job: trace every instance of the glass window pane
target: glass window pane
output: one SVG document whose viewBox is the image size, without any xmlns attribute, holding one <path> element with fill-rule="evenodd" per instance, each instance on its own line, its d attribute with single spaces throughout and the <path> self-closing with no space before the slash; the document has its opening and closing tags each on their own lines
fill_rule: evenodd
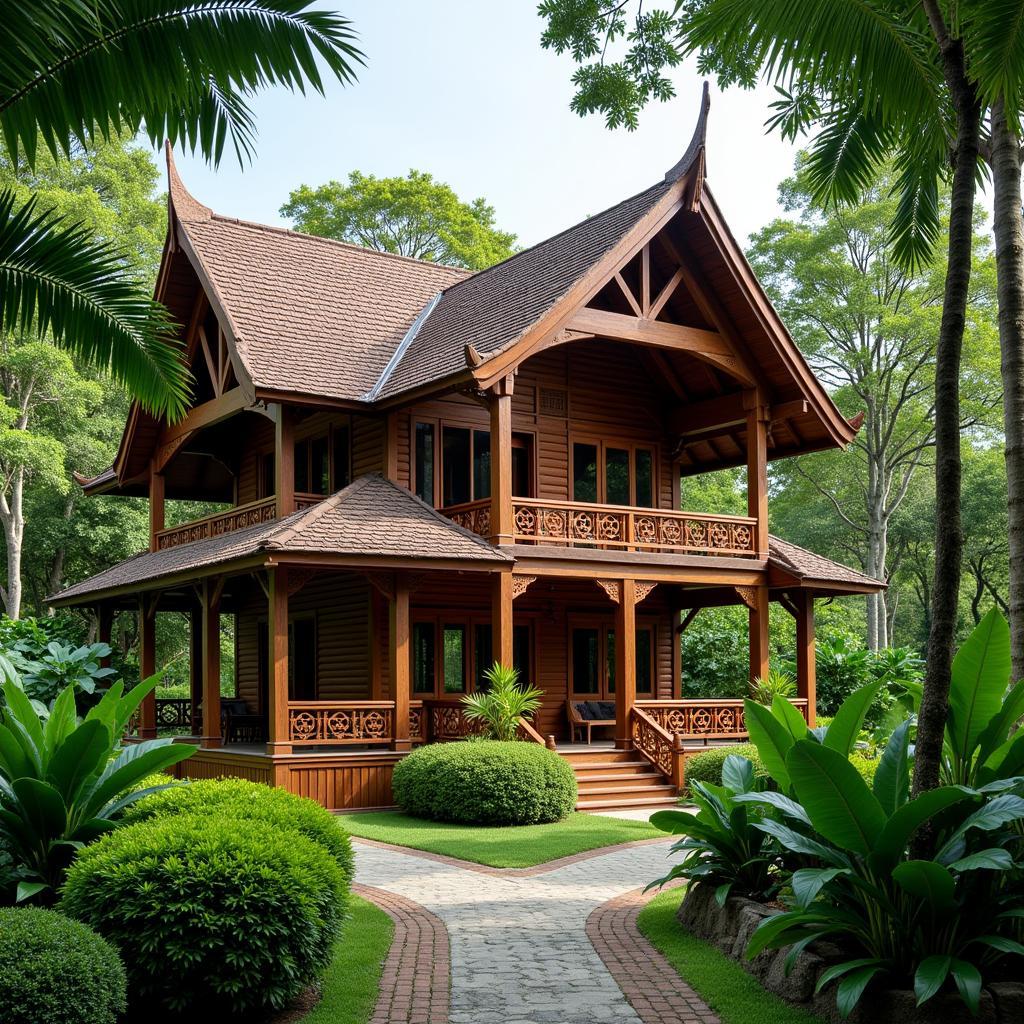
<svg viewBox="0 0 1024 1024">
<path fill-rule="evenodd" d="M 295 444 L 294 449 L 295 470 L 294 475 L 294 490 L 301 493 L 309 493 L 309 441 L 300 441 Z"/>
<path fill-rule="evenodd" d="M 474 680 L 477 691 L 484 692 L 490 687 L 488 682 L 484 677 L 484 673 L 493 665 L 492 646 L 492 629 L 490 624 L 476 624 L 474 632 Z"/>
<path fill-rule="evenodd" d="M 513 665 L 518 673 L 518 682 L 521 687 L 533 685 L 531 660 L 530 655 L 530 628 L 528 624 L 513 625 Z"/>
<path fill-rule="evenodd" d="M 446 427 L 442 428 L 442 505 L 450 506 L 470 501 L 470 429 Z"/>
<path fill-rule="evenodd" d="M 579 694 L 595 694 L 599 692 L 599 664 L 598 643 L 599 635 L 597 629 L 579 628 L 573 630 L 572 641 L 573 675 L 573 692 Z"/>
<path fill-rule="evenodd" d="M 311 493 L 326 495 L 329 489 L 329 454 L 328 441 L 326 437 L 313 439 L 310 443 L 311 449 L 311 476 L 310 481 Z"/>
<path fill-rule="evenodd" d="M 624 449 L 608 448 L 605 453 L 605 502 L 609 504 L 624 505 L 630 505 L 629 451 Z"/>
<path fill-rule="evenodd" d="M 465 673 L 466 663 L 466 631 L 464 626 L 458 625 L 446 625 L 443 629 L 443 672 L 444 692 L 449 693 L 465 692 L 466 687 Z"/>
<path fill-rule="evenodd" d="M 415 430 L 415 493 L 423 500 L 432 506 L 435 504 L 434 485 L 434 424 L 417 423 Z"/>
<path fill-rule="evenodd" d="M 421 622 L 413 624 L 413 692 L 433 694 L 435 687 L 435 635 L 434 624 L 429 622 Z"/>
<path fill-rule="evenodd" d="M 270 452 L 263 455 L 261 459 L 259 487 L 259 493 L 261 498 L 268 497 L 274 495 L 276 491 L 275 468 L 275 452 Z"/>
<path fill-rule="evenodd" d="M 597 490 L 597 446 L 592 444 L 574 443 L 573 448 L 573 500 L 580 502 L 594 502 L 598 501 Z"/>
<path fill-rule="evenodd" d="M 606 634 L 606 663 L 607 685 L 607 693 L 612 695 L 615 691 L 615 634 L 613 630 L 608 630 Z"/>
<path fill-rule="evenodd" d="M 476 430 L 473 434 L 473 500 L 490 497 L 491 473 L 490 432 Z"/>
<path fill-rule="evenodd" d="M 636 692 L 640 694 L 651 695 L 653 691 L 652 651 L 653 643 L 653 631 L 649 629 L 637 629 L 636 634 Z"/>
<path fill-rule="evenodd" d="M 646 449 L 638 449 L 635 454 L 636 464 L 636 505 L 640 507 L 655 507 L 654 494 L 653 467 L 653 456 L 651 451 Z"/>
<path fill-rule="evenodd" d="M 515 445 L 512 450 L 512 490 L 513 496 L 522 497 L 532 497 L 530 466 L 530 448 L 524 445 Z"/>
<path fill-rule="evenodd" d="M 350 432 L 348 427 L 337 427 L 333 433 L 333 445 L 334 475 L 333 486 L 335 492 L 347 486 L 351 481 L 350 446 Z"/>
</svg>

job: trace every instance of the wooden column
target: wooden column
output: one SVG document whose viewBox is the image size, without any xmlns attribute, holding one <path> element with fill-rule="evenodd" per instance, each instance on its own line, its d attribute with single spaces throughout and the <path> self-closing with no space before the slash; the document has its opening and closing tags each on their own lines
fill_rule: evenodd
<svg viewBox="0 0 1024 1024">
<path fill-rule="evenodd" d="M 221 587 L 220 582 L 207 578 L 202 585 L 201 610 L 202 691 L 202 731 L 199 746 L 208 749 L 219 748 L 222 744 L 220 705 L 220 672 L 221 668 L 220 645 L 220 603 Z"/>
<path fill-rule="evenodd" d="M 268 570 L 268 689 L 267 700 L 268 736 L 267 753 L 272 754 L 290 754 L 292 750 L 289 732 L 288 700 L 289 696 L 288 675 L 288 570 L 281 565 Z"/>
<path fill-rule="evenodd" d="M 767 585 L 749 588 L 752 600 L 748 608 L 749 630 L 749 676 L 751 683 L 757 678 L 766 678 L 769 668 L 769 597 Z"/>
<path fill-rule="evenodd" d="M 757 520 L 755 528 L 755 547 L 760 558 L 766 558 L 768 553 L 768 495 L 767 472 L 767 436 L 770 414 L 768 406 L 763 403 L 756 391 L 745 392 L 744 401 L 746 412 L 747 445 L 747 478 L 748 516 Z"/>
<path fill-rule="evenodd" d="M 399 751 L 409 750 L 411 746 L 409 731 L 409 707 L 411 691 L 411 650 L 410 601 L 408 581 L 396 575 L 390 606 L 389 652 L 390 656 L 390 675 L 394 705 L 393 749 Z"/>
<path fill-rule="evenodd" d="M 194 606 L 190 612 L 190 661 L 189 665 L 190 691 L 190 728 L 193 736 L 202 736 L 201 720 L 203 697 L 203 629 L 202 606 L 199 604 Z"/>
<path fill-rule="evenodd" d="M 294 483 L 295 475 L 294 452 L 294 414 L 290 407 L 282 403 L 277 405 L 275 423 L 275 488 L 277 517 L 282 518 L 295 510 Z"/>
<path fill-rule="evenodd" d="M 682 611 L 673 611 L 671 621 L 672 625 L 671 634 L 672 639 L 671 666 L 672 677 L 671 684 L 671 699 L 681 699 L 682 691 L 681 673 L 682 669 L 682 654 L 681 650 L 682 634 Z"/>
<path fill-rule="evenodd" d="M 155 597 L 144 597 L 140 603 L 139 620 L 139 664 L 140 680 L 145 680 L 156 673 L 155 611 L 156 607 Z M 155 692 L 150 692 L 142 701 L 139 711 L 139 736 L 143 739 L 156 739 L 156 723 Z"/>
<path fill-rule="evenodd" d="M 110 647 L 112 635 L 112 627 L 114 615 L 114 607 L 108 603 L 101 603 L 97 608 L 98 627 L 97 632 L 97 642 L 106 644 Z M 111 660 L 110 655 L 99 660 L 101 667 L 109 667 Z"/>
<path fill-rule="evenodd" d="M 162 473 L 157 473 L 151 461 L 149 480 L 149 514 L 150 536 L 150 551 L 158 550 L 157 534 L 165 528 L 165 478 Z"/>
<path fill-rule="evenodd" d="M 376 587 L 370 586 L 368 594 L 368 657 L 370 666 L 371 682 L 371 696 L 374 701 L 384 699 L 383 676 L 383 670 L 381 654 L 381 647 L 378 635 L 378 629 L 383 629 L 383 615 L 380 605 L 380 600 Z"/>
<path fill-rule="evenodd" d="M 811 594 L 801 590 L 795 596 L 797 664 L 797 680 L 798 696 L 807 700 L 807 711 L 808 725 L 814 729 L 816 722 L 816 673 L 815 628 L 813 598 Z"/>
<path fill-rule="evenodd" d="M 616 605 L 614 622 L 615 636 L 615 691 L 616 713 L 615 744 L 618 749 L 630 749 L 632 745 L 630 725 L 631 712 L 636 700 L 636 623 L 635 619 L 636 599 L 635 582 L 631 579 L 623 579 L 619 585 L 619 598 Z"/>
<path fill-rule="evenodd" d="M 511 571 L 502 571 L 494 575 L 492 586 L 492 658 L 505 666 L 511 667 L 513 663 L 513 579 Z"/>
<path fill-rule="evenodd" d="M 491 543 L 496 544 L 511 544 L 513 540 L 512 493 L 512 424 L 511 401 L 513 386 L 513 377 L 509 375 L 496 385 L 490 400 L 491 512 Z"/>
</svg>

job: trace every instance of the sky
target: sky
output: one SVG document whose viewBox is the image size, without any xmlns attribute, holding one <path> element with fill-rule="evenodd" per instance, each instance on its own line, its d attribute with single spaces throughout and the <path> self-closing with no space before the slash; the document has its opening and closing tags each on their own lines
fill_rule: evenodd
<svg viewBox="0 0 1024 1024">
<path fill-rule="evenodd" d="M 648 187 L 676 162 L 689 141 L 699 108 L 701 83 L 692 60 L 673 74 L 677 97 L 644 110 L 637 131 L 607 130 L 600 115 L 582 118 L 571 111 L 573 61 L 540 48 L 541 23 L 534 0 L 344 0 L 335 7 L 352 21 L 367 61 L 353 87 L 330 81 L 324 97 L 275 89 L 259 94 L 253 102 L 259 129 L 256 159 L 243 170 L 230 152 L 216 170 L 189 155 L 175 154 L 180 174 L 192 194 L 219 213 L 270 224 L 289 224 L 278 212 L 294 187 L 344 179 L 352 169 L 381 176 L 404 175 L 411 167 L 431 173 L 467 201 L 482 195 L 494 206 L 499 227 L 516 233 L 522 246 L 535 243 Z M 718 91 L 713 82 L 707 155 L 708 182 L 736 236 L 742 240 L 777 216 L 776 187 L 792 170 L 796 148 L 763 129 L 773 95 L 772 89 Z"/>
</svg>

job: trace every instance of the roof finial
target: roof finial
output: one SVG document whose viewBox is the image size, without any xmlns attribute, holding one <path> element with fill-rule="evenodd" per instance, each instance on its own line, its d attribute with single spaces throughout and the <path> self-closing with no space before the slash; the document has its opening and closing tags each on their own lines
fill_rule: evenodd
<svg viewBox="0 0 1024 1024">
<path fill-rule="evenodd" d="M 707 121 L 710 104 L 709 84 L 706 79 L 703 84 L 703 88 L 700 112 L 690 143 L 680 160 L 665 173 L 665 182 L 675 182 L 690 170 L 695 163 L 700 163 L 699 174 L 703 179 L 703 155 L 706 143 L 706 133 Z M 699 197 L 699 188 L 695 195 Z"/>
<path fill-rule="evenodd" d="M 185 222 L 208 221 L 212 216 L 212 210 L 195 199 L 187 190 L 181 180 L 176 168 L 171 144 L 169 140 L 164 142 L 167 166 L 169 198 L 170 207 L 179 220 Z"/>
</svg>

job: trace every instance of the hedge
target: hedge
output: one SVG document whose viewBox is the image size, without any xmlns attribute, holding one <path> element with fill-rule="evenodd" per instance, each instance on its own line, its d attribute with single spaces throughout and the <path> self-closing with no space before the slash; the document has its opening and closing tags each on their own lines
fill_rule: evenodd
<svg viewBox="0 0 1024 1024">
<path fill-rule="evenodd" d="M 56 912 L 39 908 L 21 907 L 0 909 L 0 1016 L 5 1024 L 114 1024 L 126 1008 L 126 981 L 125 970 L 114 947 L 85 925 Z"/>
<path fill-rule="evenodd" d="M 722 785 L 722 772 L 725 759 L 732 754 L 740 755 L 750 760 L 754 764 L 755 777 L 768 780 L 769 776 L 761 761 L 756 748 L 752 743 L 734 744 L 713 747 L 687 758 L 685 764 L 685 785 L 695 782 L 710 783 L 716 785 Z"/>
<path fill-rule="evenodd" d="M 326 849 L 292 829 L 283 830 L 266 821 L 223 818 L 214 814 L 175 814 L 121 827 L 82 850 L 69 870 L 59 909 L 94 928 L 119 948 L 127 969 L 132 1009 L 156 1013 L 203 1014 L 202 1020 L 230 1014 L 256 1016 L 280 1009 L 318 976 L 329 961 L 346 903 L 347 878 Z"/>
<path fill-rule="evenodd" d="M 276 829 L 296 831 L 320 845 L 331 854 L 348 879 L 353 878 L 354 864 L 351 843 L 337 818 L 317 802 L 274 788 L 240 779 L 217 779 L 186 782 L 154 794 L 127 808 L 124 817 L 128 823 L 183 814 L 197 813 L 265 822 Z"/>
<path fill-rule="evenodd" d="M 420 748 L 396 764 L 393 777 L 393 793 L 398 804 L 409 814 L 435 820 L 474 824 L 513 825 L 552 822 L 562 819 L 574 809 L 577 796 L 575 776 L 568 762 L 557 754 L 535 743 L 484 740 L 480 741 L 431 744 Z"/>
</svg>

